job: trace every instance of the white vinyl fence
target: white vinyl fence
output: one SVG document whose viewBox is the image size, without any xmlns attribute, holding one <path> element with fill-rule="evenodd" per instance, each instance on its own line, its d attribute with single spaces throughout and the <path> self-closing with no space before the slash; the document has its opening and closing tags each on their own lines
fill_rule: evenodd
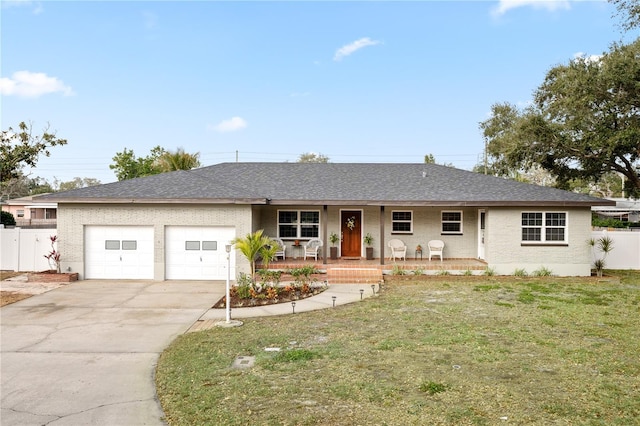
<svg viewBox="0 0 640 426">
<path fill-rule="evenodd" d="M 52 269 L 48 261 L 44 256 L 50 253 L 52 249 L 50 237 L 57 234 L 56 228 L 46 229 L 24 229 L 17 227 L 15 228 L 0 228 L 0 269 L 11 271 L 22 271 L 27 272 L 42 271 Z"/>
<path fill-rule="evenodd" d="M 605 269 L 640 269 L 640 232 L 605 230 L 603 231 L 592 231 L 592 237 L 596 240 L 604 236 L 610 237 L 613 241 L 613 250 L 605 258 Z M 601 253 L 595 253 L 601 258 Z"/>
</svg>

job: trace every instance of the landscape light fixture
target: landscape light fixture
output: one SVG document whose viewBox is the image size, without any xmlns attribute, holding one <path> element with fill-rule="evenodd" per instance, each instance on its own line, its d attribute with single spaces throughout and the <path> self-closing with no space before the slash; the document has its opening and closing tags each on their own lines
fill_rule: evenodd
<svg viewBox="0 0 640 426">
<path fill-rule="evenodd" d="M 364 299 L 363 298 L 364 289 L 360 289 L 359 292 L 360 290 L 360 300 Z"/>
<path fill-rule="evenodd" d="M 296 302 L 294 301 L 291 302 L 292 309 L 292 313 L 295 314 L 295 310 Z"/>
<path fill-rule="evenodd" d="M 375 294 L 375 284 L 372 284 L 371 286 L 373 294 L 374 296 Z"/>
<path fill-rule="evenodd" d="M 332 296 L 333 307 L 335 307 L 335 304 L 337 296 L 333 295 L 335 296 Z"/>
</svg>

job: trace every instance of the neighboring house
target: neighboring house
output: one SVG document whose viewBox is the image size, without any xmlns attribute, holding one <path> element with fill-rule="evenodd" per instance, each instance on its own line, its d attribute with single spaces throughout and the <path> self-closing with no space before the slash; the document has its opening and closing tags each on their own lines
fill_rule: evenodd
<svg viewBox="0 0 640 426">
<path fill-rule="evenodd" d="M 604 219 L 611 218 L 627 222 L 640 222 L 640 200 L 627 199 L 623 198 L 612 198 L 614 199 L 609 199 L 615 203 L 613 206 L 594 206 L 592 209 L 595 214 Z"/>
<path fill-rule="evenodd" d="M 12 214 L 16 221 L 16 226 L 26 228 L 56 228 L 57 214 L 57 205 L 55 202 L 51 203 L 47 202 L 34 202 L 33 199 L 35 196 L 24 197 L 6 200 L 2 202 L 2 211 L 6 211 Z"/>
<path fill-rule="evenodd" d="M 616 203 L 585 195 L 498 178 L 434 164 L 248 163 L 224 163 L 189 171 L 178 171 L 46 195 L 39 200 L 58 204 L 58 235 L 63 269 L 80 272 L 81 278 L 164 279 L 226 279 L 228 271 L 234 279 L 236 272 L 249 272 L 249 264 L 243 256 L 234 250 L 228 262 L 224 246 L 232 239 L 260 229 L 270 236 L 282 238 L 287 244 L 287 255 L 297 255 L 292 245 L 296 239 L 303 243 L 313 237 L 323 239 L 322 258 L 327 263 L 328 236 L 334 232 L 342 236 L 338 251 L 341 257 L 359 258 L 364 256 L 363 236 L 370 232 L 374 239 L 374 255 L 381 263 L 390 263 L 387 242 L 397 237 L 406 243 L 410 258 L 416 246 L 436 238 L 445 241 L 444 259 L 481 259 L 498 274 L 511 274 L 519 267 L 531 272 L 543 266 L 558 275 L 590 275 L 591 252 L 586 242 L 591 237 L 591 207 Z"/>
</svg>

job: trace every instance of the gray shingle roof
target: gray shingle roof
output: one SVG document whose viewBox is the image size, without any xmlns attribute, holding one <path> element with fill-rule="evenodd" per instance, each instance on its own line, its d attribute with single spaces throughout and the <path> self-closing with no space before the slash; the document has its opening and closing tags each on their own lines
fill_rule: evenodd
<svg viewBox="0 0 640 426">
<path fill-rule="evenodd" d="M 94 202 L 230 203 L 262 203 L 283 204 L 318 204 L 339 205 L 354 204 L 377 205 L 457 205 L 461 206 L 510 205 L 524 206 L 529 205 L 610 205 L 610 201 L 575 193 L 508 180 L 435 164 L 373 163 L 224 163 L 188 171 L 178 171 L 47 195 L 41 199 L 53 202 Z"/>
</svg>

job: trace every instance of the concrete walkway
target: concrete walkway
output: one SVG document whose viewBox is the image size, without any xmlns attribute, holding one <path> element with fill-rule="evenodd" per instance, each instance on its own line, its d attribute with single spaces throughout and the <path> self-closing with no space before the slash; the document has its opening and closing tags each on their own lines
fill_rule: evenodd
<svg viewBox="0 0 640 426">
<path fill-rule="evenodd" d="M 154 376 L 155 366 L 162 351 L 178 336 L 198 324 L 218 322 L 225 319 L 225 309 L 209 309 L 225 292 L 224 282 L 192 282 L 112 281 L 90 280 L 69 284 L 0 308 L 0 425 L 164 425 L 163 414 L 155 393 Z M 370 285 L 333 285 L 319 295 L 296 302 L 295 313 L 327 308 L 335 307 L 374 295 Z M 232 309 L 232 319 L 294 313 L 290 303 L 252 308 Z"/>
</svg>

